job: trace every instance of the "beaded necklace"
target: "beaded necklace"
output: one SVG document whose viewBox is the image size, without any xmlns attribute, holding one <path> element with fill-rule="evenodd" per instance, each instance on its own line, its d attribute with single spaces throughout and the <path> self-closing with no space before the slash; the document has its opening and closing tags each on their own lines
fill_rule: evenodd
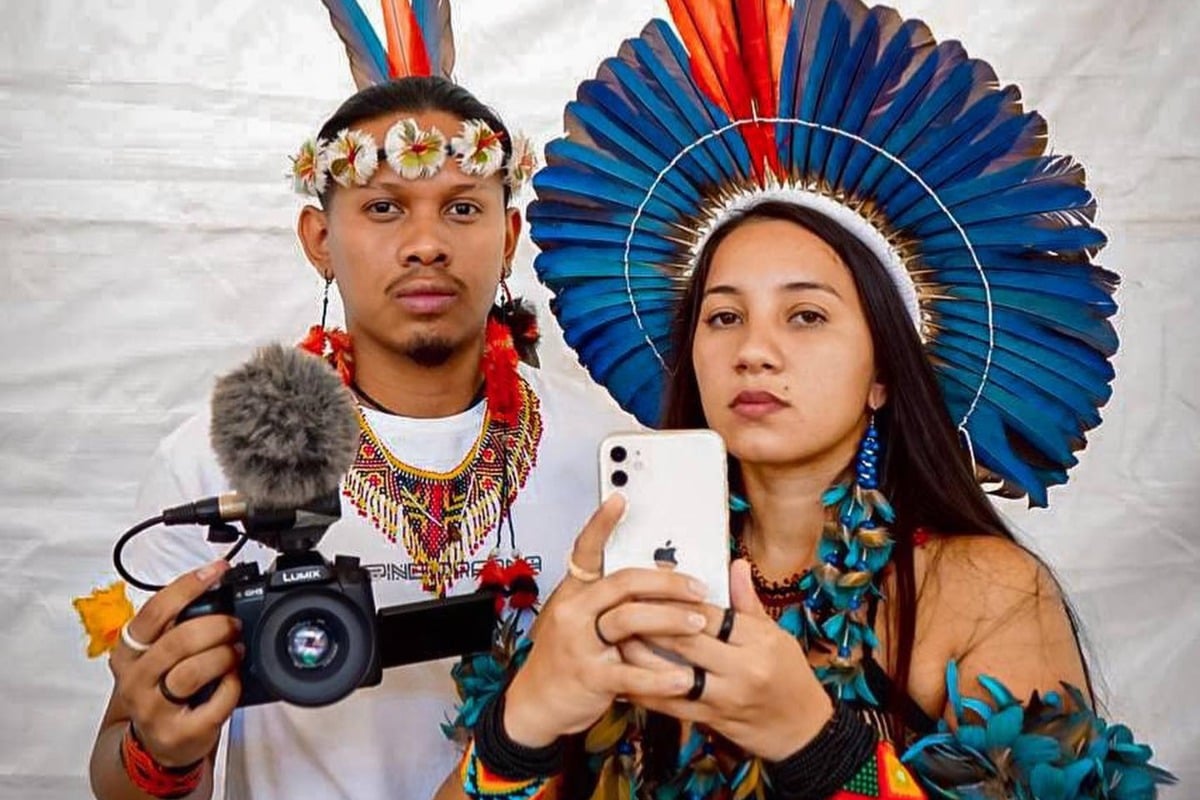
<svg viewBox="0 0 1200 800">
<path fill-rule="evenodd" d="M 420 469 L 402 462 L 383 443 L 360 410 L 358 417 L 360 438 L 357 456 L 343 484 L 343 492 L 362 516 L 392 542 L 402 543 L 420 576 L 423 590 L 440 597 L 471 570 L 470 560 L 493 528 L 501 535 L 500 527 L 507 518 L 514 558 L 516 545 L 509 510 L 535 465 L 543 428 L 539 397 L 518 373 L 518 358 L 510 328 L 495 318 L 487 319 L 481 369 L 486 407 L 479 435 L 462 461 L 447 473 Z M 345 378 L 365 402 L 386 413 L 393 413 L 361 391 L 350 370 Z"/>
</svg>

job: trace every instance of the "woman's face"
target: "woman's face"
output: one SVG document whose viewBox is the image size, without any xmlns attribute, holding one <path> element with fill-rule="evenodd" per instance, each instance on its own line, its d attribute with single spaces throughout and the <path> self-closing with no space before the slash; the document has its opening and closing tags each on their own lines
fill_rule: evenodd
<svg viewBox="0 0 1200 800">
<path fill-rule="evenodd" d="M 718 245 L 710 264 L 691 355 L 708 424 L 724 438 L 730 453 L 744 463 L 783 465 L 834 459 L 847 462 L 853 457 L 868 410 L 881 407 L 886 398 L 885 388 L 877 382 L 872 339 L 851 273 L 833 249 L 816 235 L 794 223 L 781 220 L 754 220 L 741 224 Z"/>
</svg>

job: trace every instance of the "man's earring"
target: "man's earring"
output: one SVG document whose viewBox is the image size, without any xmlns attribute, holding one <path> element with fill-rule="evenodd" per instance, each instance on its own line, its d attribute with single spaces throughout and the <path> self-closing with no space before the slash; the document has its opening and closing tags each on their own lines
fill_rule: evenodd
<svg viewBox="0 0 1200 800">
<path fill-rule="evenodd" d="M 353 381 L 353 353 L 351 340 L 347 333 L 337 328 L 331 329 L 327 328 L 331 287 L 334 281 L 332 273 L 325 273 L 325 283 L 323 293 L 320 324 L 311 326 L 306 336 L 297 346 L 326 360 L 334 367 L 345 384 L 350 385 Z"/>
<path fill-rule="evenodd" d="M 325 281 L 323 295 L 320 325 L 322 330 L 327 329 L 327 317 L 330 298 L 330 292 L 334 279 L 332 273 L 325 273 Z"/>
</svg>

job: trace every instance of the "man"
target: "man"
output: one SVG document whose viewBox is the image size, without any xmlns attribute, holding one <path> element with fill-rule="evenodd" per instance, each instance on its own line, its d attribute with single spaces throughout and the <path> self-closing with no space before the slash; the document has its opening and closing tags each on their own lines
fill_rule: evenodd
<svg viewBox="0 0 1200 800">
<path fill-rule="evenodd" d="M 343 515 L 321 542 L 323 553 L 357 555 L 371 574 L 379 607 L 475 590 L 477 574 L 495 548 L 504 562 L 523 555 L 546 590 L 561 578 L 567 548 L 596 502 L 596 448 L 604 434 L 633 424 L 613 406 L 517 362 L 492 304 L 513 257 L 521 227 L 520 213 L 509 206 L 518 159 L 504 123 L 469 93 L 442 77 L 407 77 L 368 87 L 348 100 L 323 127 L 315 148 L 297 158 L 297 176 L 322 202 L 301 212 L 297 231 L 309 262 L 342 293 L 354 355 L 338 359 L 360 404 L 361 439 L 358 457 L 343 483 Z M 438 726 L 453 714 L 454 690 L 447 660 L 385 671 L 382 684 L 320 709 L 275 703 L 238 710 L 238 664 L 244 653 L 234 619 L 216 614 L 171 626 L 180 609 L 219 579 L 227 564 L 211 561 L 215 552 L 197 531 L 148 534 L 126 561 L 133 574 L 163 581 L 184 573 L 143 605 L 111 657 L 115 687 L 92 753 L 93 792 L 101 799 L 155 796 L 286 798 L 429 798 L 458 755 Z M 208 414 L 186 423 L 160 445 L 139 503 L 150 512 L 229 489 L 208 444 Z M 178 702 L 217 677 L 222 682 L 210 701 L 193 710 Z M 245 554 L 267 565 L 273 553 L 251 544 Z"/>
</svg>

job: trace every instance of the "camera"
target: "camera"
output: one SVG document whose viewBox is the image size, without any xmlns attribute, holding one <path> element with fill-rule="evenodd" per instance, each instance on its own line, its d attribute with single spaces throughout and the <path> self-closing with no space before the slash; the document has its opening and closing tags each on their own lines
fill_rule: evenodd
<svg viewBox="0 0 1200 800">
<path fill-rule="evenodd" d="M 369 574 L 356 558 L 338 555 L 331 563 L 314 549 L 329 526 L 340 518 L 340 501 L 336 491 L 300 508 L 281 510 L 251 510 L 242 521 L 245 535 L 280 552 L 272 566 L 264 573 L 255 562 L 240 563 L 225 573 L 219 586 L 193 601 L 177 616 L 177 623 L 209 614 L 229 614 L 241 620 L 245 651 L 240 670 L 242 690 L 239 706 L 251 706 L 281 700 L 300 706 L 321 706 L 336 702 L 360 687 L 377 685 L 382 679 L 375 605 Z M 216 680 L 188 699 L 193 708 L 208 700 L 217 686 Z M 230 530 L 210 532 L 210 539 L 228 536 Z"/>
</svg>

